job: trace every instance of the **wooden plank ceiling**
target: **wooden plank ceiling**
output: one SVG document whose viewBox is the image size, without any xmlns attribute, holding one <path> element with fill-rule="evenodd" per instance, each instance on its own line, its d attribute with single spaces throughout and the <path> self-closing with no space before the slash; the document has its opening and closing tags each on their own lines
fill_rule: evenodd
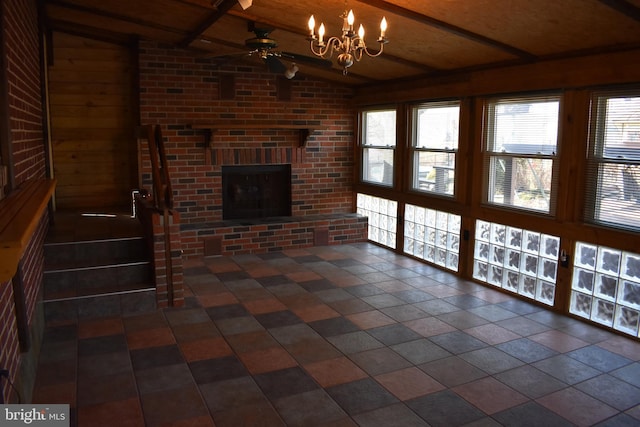
<svg viewBox="0 0 640 427">
<path fill-rule="evenodd" d="M 305 60 L 312 55 L 309 49 L 307 22 L 310 15 L 314 14 L 317 24 L 324 21 L 328 36 L 339 35 L 341 28 L 341 15 L 345 9 L 345 0 L 253 0 L 252 5 L 244 10 L 236 0 L 44 0 L 48 25 L 53 29 L 110 40 L 129 40 L 133 37 L 160 41 L 187 48 L 221 63 L 229 60 L 229 56 L 249 52 L 244 41 L 255 36 L 248 28 L 248 22 L 255 22 L 258 27 L 272 29 L 269 37 L 277 41 L 277 47 L 271 51 L 293 53 L 295 60 L 282 59 L 284 63 L 297 62 L 301 75 L 310 75 L 348 85 L 362 85 L 430 75 L 438 76 L 465 70 L 484 69 L 514 63 L 533 62 L 563 56 L 576 56 L 640 48 L 640 0 L 349 0 L 346 7 L 354 10 L 356 26 L 362 23 L 367 31 L 365 39 L 372 50 L 378 50 L 379 21 L 384 15 L 388 23 L 387 35 L 389 42 L 380 58 L 365 58 L 352 66 L 345 77 L 333 57 L 333 68 L 327 69 Z"/>
</svg>

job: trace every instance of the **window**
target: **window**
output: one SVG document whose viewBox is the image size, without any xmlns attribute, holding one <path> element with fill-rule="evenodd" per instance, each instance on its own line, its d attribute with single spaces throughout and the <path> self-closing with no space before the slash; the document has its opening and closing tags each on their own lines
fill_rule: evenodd
<svg viewBox="0 0 640 427">
<path fill-rule="evenodd" d="M 487 109 L 486 148 L 485 152 L 486 196 L 487 203 L 553 214 L 555 207 L 553 189 L 555 183 L 554 172 L 556 165 L 557 141 L 558 137 L 559 97 L 535 97 L 536 98 L 500 99 L 490 101 Z"/>
<path fill-rule="evenodd" d="M 396 143 L 396 110 L 377 110 L 362 112 L 362 180 L 368 182 L 391 187 L 393 183 L 394 155 Z"/>
<path fill-rule="evenodd" d="M 477 220 L 476 225 L 473 277 L 478 280 L 538 301 L 548 305 L 554 305 L 560 241 L 559 237 L 485 221 Z"/>
<path fill-rule="evenodd" d="M 619 228 L 640 229 L 640 169 L 640 92 L 634 96 L 627 94 L 600 94 L 595 96 L 592 104 L 594 120 L 590 137 L 589 166 L 587 174 L 586 221 Z"/>
<path fill-rule="evenodd" d="M 637 337 L 639 336 L 640 316 L 640 254 L 622 251 L 615 249 L 577 241 L 575 250 L 570 309 L 571 313 Z"/>
<path fill-rule="evenodd" d="M 368 239 L 375 242 L 394 249 L 396 248 L 397 212 L 397 202 L 395 201 L 364 194 L 357 194 L 357 213 L 368 218 Z"/>
<path fill-rule="evenodd" d="M 429 192 L 452 196 L 454 192 L 454 183 L 456 159 L 458 144 L 460 107 L 458 101 L 452 102 L 429 103 L 418 106 L 413 109 L 413 142 L 412 146 L 413 170 L 412 189 Z"/>
<path fill-rule="evenodd" d="M 458 215 L 417 206 L 406 204 L 404 228 L 405 232 L 404 245 L 404 252 L 427 261 L 454 271 L 458 271 L 460 242 L 461 217 Z"/>
</svg>

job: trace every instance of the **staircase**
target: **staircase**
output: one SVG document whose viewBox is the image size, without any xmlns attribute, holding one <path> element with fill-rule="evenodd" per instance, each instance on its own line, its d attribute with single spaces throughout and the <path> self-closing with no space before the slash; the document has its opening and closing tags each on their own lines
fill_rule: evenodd
<svg viewBox="0 0 640 427">
<path fill-rule="evenodd" d="M 76 213 L 56 213 L 54 221 L 46 240 L 44 248 L 45 267 L 44 274 L 44 302 L 45 320 L 47 324 L 75 323 L 79 320 L 128 315 L 156 311 L 156 294 L 153 282 L 149 251 L 138 220 L 127 215 L 116 215 L 112 217 L 94 216 L 86 217 Z"/>
</svg>

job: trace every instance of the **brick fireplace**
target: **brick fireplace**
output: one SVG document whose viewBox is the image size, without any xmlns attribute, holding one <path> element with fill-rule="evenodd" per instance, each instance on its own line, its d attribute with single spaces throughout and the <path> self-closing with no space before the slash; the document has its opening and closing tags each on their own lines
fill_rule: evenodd
<svg viewBox="0 0 640 427">
<path fill-rule="evenodd" d="M 284 100 L 279 96 L 277 88 L 278 77 L 259 65 L 253 66 L 240 63 L 218 66 L 192 52 L 141 40 L 139 49 L 140 79 L 140 117 L 143 124 L 160 124 L 163 130 L 174 192 L 175 206 L 180 215 L 182 248 L 186 257 L 203 255 L 253 253 L 304 247 L 320 244 L 335 244 L 366 240 L 367 222 L 355 214 L 355 197 L 353 193 L 353 128 L 355 115 L 349 104 L 352 93 L 348 88 L 304 77 L 303 69 L 290 83 L 289 98 Z M 223 169 L 230 166 L 259 167 L 286 163 L 290 168 L 290 215 L 278 222 L 252 219 L 226 219 L 224 214 Z M 148 187 L 150 176 L 149 162 L 143 151 L 141 177 L 144 188 Z M 194 125 L 211 122 L 220 124 L 211 129 Z M 301 138 L 303 128 L 309 131 Z M 263 128 L 255 123 L 268 123 Z M 234 87 L 229 88 L 230 75 Z"/>
</svg>

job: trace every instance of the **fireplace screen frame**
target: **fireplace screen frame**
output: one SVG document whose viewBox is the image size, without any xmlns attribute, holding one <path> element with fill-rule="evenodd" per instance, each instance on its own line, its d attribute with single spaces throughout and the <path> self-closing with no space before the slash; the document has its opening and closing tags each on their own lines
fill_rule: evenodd
<svg viewBox="0 0 640 427">
<path fill-rule="evenodd" d="M 272 164 L 268 165 L 222 165 L 222 172 L 223 220 L 243 219 L 260 219 L 274 217 L 291 216 L 291 164 Z"/>
</svg>

